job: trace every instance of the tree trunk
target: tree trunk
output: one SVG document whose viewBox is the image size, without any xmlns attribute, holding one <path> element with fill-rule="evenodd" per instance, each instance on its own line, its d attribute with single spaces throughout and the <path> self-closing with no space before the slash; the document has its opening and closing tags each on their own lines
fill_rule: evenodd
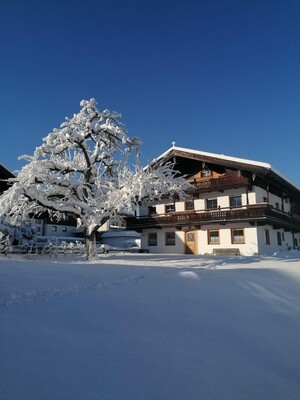
<svg viewBox="0 0 300 400">
<path fill-rule="evenodd" d="M 87 260 L 89 260 L 93 259 L 96 255 L 97 254 L 96 249 L 96 232 L 95 230 L 88 234 L 86 231 L 85 236 L 85 240 L 86 252 Z"/>
</svg>

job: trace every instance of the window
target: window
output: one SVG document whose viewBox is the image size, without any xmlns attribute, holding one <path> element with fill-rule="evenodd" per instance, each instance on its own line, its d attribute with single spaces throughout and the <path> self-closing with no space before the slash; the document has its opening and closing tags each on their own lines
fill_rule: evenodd
<svg viewBox="0 0 300 400">
<path fill-rule="evenodd" d="M 267 203 L 267 197 L 264 196 L 263 198 L 263 202 L 266 203 Z"/>
<path fill-rule="evenodd" d="M 165 213 L 175 212 L 175 204 L 168 204 L 166 205 L 165 206 Z"/>
<path fill-rule="evenodd" d="M 67 227 L 63 226 L 62 228 L 62 232 L 67 232 Z"/>
<path fill-rule="evenodd" d="M 209 230 L 208 233 L 208 244 L 220 244 L 220 241 L 219 230 Z"/>
<path fill-rule="evenodd" d="M 244 229 L 240 228 L 242 229 L 233 229 L 231 230 L 232 244 L 240 244 L 245 243 Z"/>
<path fill-rule="evenodd" d="M 277 201 L 275 204 L 275 208 L 279 210 L 280 208 L 279 204 Z"/>
<path fill-rule="evenodd" d="M 35 230 L 36 228 L 36 232 L 40 233 L 41 231 L 41 227 L 36 227 Z"/>
<path fill-rule="evenodd" d="M 148 246 L 157 246 L 157 233 L 149 233 L 148 236 Z"/>
<path fill-rule="evenodd" d="M 265 229 L 264 231 L 265 243 L 266 245 L 270 245 L 270 233 L 268 229 Z"/>
<path fill-rule="evenodd" d="M 298 246 L 298 239 L 296 238 L 294 238 L 294 247 L 297 248 Z"/>
<path fill-rule="evenodd" d="M 240 195 L 236 196 L 230 196 L 229 201 L 230 199 L 230 207 L 238 207 L 242 206 L 242 196 Z"/>
<path fill-rule="evenodd" d="M 52 226 L 51 228 L 52 232 L 56 232 L 57 230 L 57 226 Z"/>
<path fill-rule="evenodd" d="M 283 231 L 282 234 L 282 241 L 285 241 L 285 236 Z"/>
<path fill-rule="evenodd" d="M 206 208 L 209 209 L 217 209 L 218 207 L 217 203 L 217 199 L 207 199 L 206 202 Z"/>
<path fill-rule="evenodd" d="M 35 219 L 35 224 L 40 225 L 41 224 L 41 220 L 39 219 Z"/>
<path fill-rule="evenodd" d="M 282 239 L 281 232 L 277 232 L 277 242 L 278 246 L 281 246 L 282 244 Z"/>
<path fill-rule="evenodd" d="M 202 171 L 201 172 L 201 177 L 210 177 L 212 175 L 212 171 L 210 170 L 204 170 Z"/>
<path fill-rule="evenodd" d="M 156 214 L 156 207 L 154 206 L 149 206 L 148 209 L 148 215 Z"/>
<path fill-rule="evenodd" d="M 187 242 L 194 242 L 195 240 L 195 236 L 194 232 L 188 232 L 187 237 Z"/>
<path fill-rule="evenodd" d="M 175 232 L 166 232 L 165 239 L 165 245 L 168 246 L 174 246 L 175 244 Z"/>
<path fill-rule="evenodd" d="M 186 201 L 185 204 L 185 209 L 186 211 L 190 210 L 194 210 L 194 201 L 192 200 L 188 201 Z"/>
</svg>

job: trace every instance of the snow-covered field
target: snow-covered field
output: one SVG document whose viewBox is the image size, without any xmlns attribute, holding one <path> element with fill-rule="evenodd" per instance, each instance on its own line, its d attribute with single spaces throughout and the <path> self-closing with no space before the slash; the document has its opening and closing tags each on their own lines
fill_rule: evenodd
<svg viewBox="0 0 300 400">
<path fill-rule="evenodd" d="M 291 253 L 288 257 L 228 258 L 189 256 L 138 254 L 130 255 L 104 255 L 96 261 L 87 263 L 82 259 L 61 258 L 56 260 L 42 259 L 0 259 L 0 400 L 7 400 L 178 400 L 300 400 L 300 253 Z"/>
</svg>

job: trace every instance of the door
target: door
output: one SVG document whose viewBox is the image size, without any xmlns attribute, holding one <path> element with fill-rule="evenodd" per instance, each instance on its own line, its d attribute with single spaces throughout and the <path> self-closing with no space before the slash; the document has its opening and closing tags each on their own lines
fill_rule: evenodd
<svg viewBox="0 0 300 400">
<path fill-rule="evenodd" d="M 190 232 L 185 232 L 185 253 L 188 254 L 198 254 L 197 232 L 198 231 L 188 231 Z"/>
</svg>

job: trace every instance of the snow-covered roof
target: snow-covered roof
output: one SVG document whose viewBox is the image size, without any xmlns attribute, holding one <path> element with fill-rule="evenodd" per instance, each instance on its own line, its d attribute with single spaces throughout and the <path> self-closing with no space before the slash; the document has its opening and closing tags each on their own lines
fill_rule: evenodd
<svg viewBox="0 0 300 400">
<path fill-rule="evenodd" d="M 168 155 L 171 151 L 177 150 L 178 151 L 182 151 L 187 153 L 200 155 L 208 157 L 212 157 L 229 161 L 239 162 L 240 163 L 251 164 L 256 166 L 260 166 L 269 169 L 271 169 L 271 165 L 267 163 L 255 161 L 252 160 L 229 156 L 222 154 L 213 153 L 196 150 L 181 147 L 175 146 L 174 146 L 170 148 L 165 152 L 157 159 L 162 158 L 163 158 Z"/>
<path fill-rule="evenodd" d="M 191 154 L 205 157 L 216 158 L 220 160 L 235 162 L 235 163 L 249 165 L 262 168 L 274 173 L 275 174 L 298 190 L 300 190 L 299 186 L 292 182 L 285 176 L 271 165 L 271 164 L 263 162 L 229 156 L 222 154 L 213 153 L 196 150 L 177 146 L 173 146 L 167 150 L 158 157 L 152 160 L 149 165 L 157 162 L 165 158 L 173 152 L 177 151 Z"/>
</svg>

